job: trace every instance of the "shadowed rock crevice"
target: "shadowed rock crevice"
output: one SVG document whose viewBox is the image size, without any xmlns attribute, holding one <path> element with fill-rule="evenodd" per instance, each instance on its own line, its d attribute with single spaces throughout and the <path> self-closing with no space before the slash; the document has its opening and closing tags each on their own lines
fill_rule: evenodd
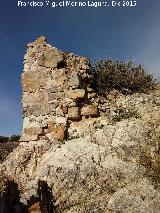
<svg viewBox="0 0 160 213">
<path fill-rule="evenodd" d="M 5 188 L 5 189 L 0 198 L 0 213 L 57 213 L 56 208 L 54 205 L 55 203 L 55 198 L 53 197 L 52 190 L 47 184 L 45 181 L 38 181 L 38 186 L 37 197 L 33 196 L 30 199 L 27 203 L 27 205 L 24 205 L 24 204 L 20 202 L 20 193 L 18 189 L 18 185 L 12 181 L 6 181 Z"/>
<path fill-rule="evenodd" d="M 67 64 L 65 60 L 61 61 L 57 64 L 57 69 L 59 69 L 66 68 Z"/>
<path fill-rule="evenodd" d="M 12 181 L 7 181 L 6 186 L 6 188 L 0 199 L 0 213 L 29 213 L 27 206 L 26 206 L 20 202 L 20 194 L 18 189 L 18 185 Z"/>
<path fill-rule="evenodd" d="M 38 195 L 40 202 L 40 207 L 41 213 L 57 213 L 56 208 L 54 205 L 55 201 L 55 198 L 53 197 L 52 190 L 47 184 L 45 181 L 39 181 L 38 184 Z"/>
</svg>

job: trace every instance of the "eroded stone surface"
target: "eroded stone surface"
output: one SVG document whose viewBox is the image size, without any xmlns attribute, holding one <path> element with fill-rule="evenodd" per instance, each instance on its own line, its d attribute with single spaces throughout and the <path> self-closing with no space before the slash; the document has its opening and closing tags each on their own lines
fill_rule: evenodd
<svg viewBox="0 0 160 213">
<path fill-rule="evenodd" d="M 136 94 L 125 96 L 113 90 L 108 97 L 100 97 L 90 88 L 89 83 L 91 77 L 89 71 L 89 61 L 85 58 L 62 52 L 47 44 L 44 37 L 42 37 L 28 45 L 29 48 L 25 56 L 24 73 L 34 72 L 43 68 L 46 76 L 37 87 L 31 81 L 31 90 L 30 90 L 27 79 L 23 79 L 24 83 L 23 97 L 24 119 L 24 127 L 22 136 L 26 142 L 21 142 L 19 146 L 14 150 L 0 166 L 0 174 L 1 178 L 0 187 L 0 192 L 5 190 L 4 183 L 6 179 L 11 180 L 18 184 L 20 192 L 20 200 L 25 204 L 33 197 L 38 197 L 38 181 L 45 181 L 51 190 L 55 200 L 54 204 L 57 212 L 68 213 L 86 213 L 90 212 L 97 213 L 143 213 L 160 212 L 159 149 L 160 127 L 160 88 L 148 94 Z M 52 61 L 50 57 L 48 63 L 46 58 L 37 62 L 38 57 L 42 57 L 42 52 L 51 52 L 56 52 L 57 60 Z M 83 95 L 75 92 L 78 91 L 83 91 Z M 80 118 L 76 121 L 69 118 Z M 74 91 L 74 97 L 69 92 Z M 64 56 L 59 58 L 59 53 Z M 66 97 L 68 90 L 70 95 Z M 40 208 L 35 204 L 36 208 Z"/>
<path fill-rule="evenodd" d="M 46 39 L 42 36 L 32 43 L 28 44 L 28 48 L 24 58 L 24 68 L 22 76 L 23 101 L 23 107 L 24 119 L 23 126 L 22 141 L 38 140 L 41 138 L 47 137 L 47 127 L 50 131 L 50 126 L 46 126 L 47 121 L 51 120 L 54 122 L 53 129 L 57 130 L 52 132 L 52 137 L 56 139 L 58 138 L 62 139 L 64 137 L 61 129 L 67 127 L 67 120 L 69 119 L 73 121 L 81 119 L 80 111 L 82 106 L 91 100 L 94 101 L 94 96 L 89 95 L 89 90 L 91 79 L 90 63 L 88 59 L 84 57 L 76 56 L 71 53 L 65 53 L 46 43 Z M 42 129 L 37 132 L 37 127 Z M 56 127 L 61 123 L 61 127 Z M 41 128 L 45 126 L 45 129 Z M 60 130 L 60 133 L 56 132 Z"/>
<path fill-rule="evenodd" d="M 96 106 L 94 105 L 90 105 L 82 107 L 81 112 L 82 115 L 87 116 L 95 117 L 98 116 L 98 110 Z"/>
<path fill-rule="evenodd" d="M 68 119 L 73 120 L 80 120 L 81 116 L 80 114 L 80 110 L 79 107 L 70 107 L 68 110 Z"/>
<path fill-rule="evenodd" d="M 83 89 L 76 89 L 74 90 L 69 90 L 67 91 L 65 97 L 66 95 L 66 99 L 67 98 L 73 99 L 73 101 L 76 101 L 80 99 L 84 99 L 85 95 L 85 90 Z"/>
</svg>

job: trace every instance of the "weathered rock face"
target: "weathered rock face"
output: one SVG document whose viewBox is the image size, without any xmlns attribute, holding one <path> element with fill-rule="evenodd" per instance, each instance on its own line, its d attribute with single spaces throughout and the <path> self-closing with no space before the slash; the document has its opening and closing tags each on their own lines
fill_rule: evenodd
<svg viewBox="0 0 160 213">
<path fill-rule="evenodd" d="M 160 212 L 160 137 L 160 87 L 148 94 L 136 94 L 125 96 L 117 91 L 112 91 L 107 98 L 98 97 L 89 86 L 91 78 L 89 70 L 89 63 L 87 59 L 64 53 L 46 44 L 45 39 L 42 37 L 36 41 L 30 44 L 25 60 L 24 72 L 22 76 L 23 88 L 24 126 L 22 139 L 29 142 L 21 142 L 19 146 L 14 150 L 0 166 L 0 176 L 2 177 L 0 183 L 0 194 L 5 194 L 5 181 L 8 179 L 17 184 L 20 194 L 20 202 L 28 207 L 29 212 L 54 212 L 49 209 L 53 209 L 59 213 L 143 213 Z"/>
<path fill-rule="evenodd" d="M 98 116 L 98 111 L 97 106 L 93 105 L 94 100 L 92 97 L 93 92 L 90 88 L 91 79 L 92 79 L 90 71 L 90 63 L 87 58 L 76 56 L 70 53 L 63 52 L 47 44 L 44 37 L 41 37 L 34 42 L 28 44 L 28 48 L 24 58 L 24 68 L 22 76 L 23 98 L 23 110 L 24 114 L 23 131 L 21 141 L 39 140 L 41 138 L 49 138 L 58 139 L 63 140 L 67 134 L 67 129 L 72 120 L 81 120 L 83 116 Z M 86 107 L 91 103 L 92 107 Z M 51 125 L 47 123 L 53 123 Z"/>
</svg>

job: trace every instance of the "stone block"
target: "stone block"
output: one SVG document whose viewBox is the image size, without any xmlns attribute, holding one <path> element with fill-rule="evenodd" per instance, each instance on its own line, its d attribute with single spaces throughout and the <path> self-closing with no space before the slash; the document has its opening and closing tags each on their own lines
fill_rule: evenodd
<svg viewBox="0 0 160 213">
<path fill-rule="evenodd" d="M 23 133 L 22 137 L 20 139 L 21 142 L 26 142 L 33 141 L 37 141 L 38 139 L 38 135 L 30 135 Z"/>
<path fill-rule="evenodd" d="M 60 76 L 62 77 L 58 77 L 56 78 L 54 77 L 53 81 L 52 79 L 52 84 L 58 87 L 66 87 L 64 86 L 66 81 L 66 76 Z M 62 89 L 61 88 L 61 90 L 62 90 Z"/>
<path fill-rule="evenodd" d="M 49 130 L 49 131 L 53 136 L 54 139 L 60 140 L 64 140 L 65 138 L 65 127 L 61 125 L 57 126 L 48 126 Z"/>
<path fill-rule="evenodd" d="M 31 127 L 27 128 L 23 128 L 25 129 L 23 130 L 25 134 L 30 135 L 38 135 L 43 134 L 43 129 L 39 127 Z"/>
<path fill-rule="evenodd" d="M 52 101 L 56 99 L 61 99 L 62 98 L 64 93 L 62 92 L 58 92 L 54 93 L 49 93 L 48 96 L 48 101 Z"/>
<path fill-rule="evenodd" d="M 86 116 L 97 117 L 98 115 L 98 108 L 94 105 L 88 105 L 83 107 L 82 107 L 81 111 L 81 115 Z"/>
<path fill-rule="evenodd" d="M 23 100 L 22 98 L 23 106 L 25 105 L 26 107 L 27 105 L 31 106 L 35 105 L 42 104 L 47 101 L 47 92 L 45 91 L 37 91 L 35 92 L 31 92 L 33 93 L 27 92 L 26 91 L 23 95 Z"/>
<path fill-rule="evenodd" d="M 27 106 L 23 108 L 23 112 L 25 117 L 29 117 L 33 115 L 36 117 L 41 116 L 47 115 L 49 114 L 53 114 L 52 111 L 53 113 L 52 107 L 53 109 L 53 103 L 51 106 L 51 104 L 49 105 L 48 103 L 44 103 L 40 105 L 28 106 Z"/>
<path fill-rule="evenodd" d="M 81 117 L 79 107 L 71 107 L 69 108 L 68 109 L 68 119 L 73 120 L 80 120 Z"/>
<path fill-rule="evenodd" d="M 49 50 L 47 51 L 42 53 L 40 57 L 39 57 L 37 61 L 38 65 L 49 68 L 56 68 L 61 61 L 63 61 L 63 56 L 59 51 L 55 50 Z"/>
<path fill-rule="evenodd" d="M 77 105 L 76 101 L 72 101 L 74 100 L 70 98 L 65 98 L 64 101 L 67 106 L 67 107 L 76 106 L 77 106 Z"/>
<path fill-rule="evenodd" d="M 21 76 L 23 93 L 24 92 L 28 91 L 33 92 L 40 89 L 40 87 L 42 87 L 46 84 L 47 78 L 47 72 L 46 74 L 45 70 L 40 69 L 36 70 L 25 72 L 22 73 L 22 78 Z"/>
<path fill-rule="evenodd" d="M 85 95 L 85 90 L 83 89 L 76 89 L 74 90 L 68 90 L 66 93 L 66 98 L 73 99 L 75 101 L 80 99 L 84 99 Z"/>
<path fill-rule="evenodd" d="M 80 87 L 80 79 L 77 73 L 75 72 L 73 72 L 73 74 L 72 72 L 68 82 L 68 86 L 73 88 L 77 88 Z"/>
<path fill-rule="evenodd" d="M 54 93 L 58 92 L 58 87 L 56 86 L 51 86 L 51 82 L 50 85 L 50 86 L 47 90 L 48 95 L 50 93 Z"/>
<path fill-rule="evenodd" d="M 63 117 L 56 117 L 56 124 L 63 124 L 65 127 L 67 124 L 67 118 Z"/>
</svg>

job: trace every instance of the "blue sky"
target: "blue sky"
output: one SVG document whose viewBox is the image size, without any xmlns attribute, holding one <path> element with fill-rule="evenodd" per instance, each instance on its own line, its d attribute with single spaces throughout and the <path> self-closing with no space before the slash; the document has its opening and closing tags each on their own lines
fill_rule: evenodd
<svg viewBox="0 0 160 213">
<path fill-rule="evenodd" d="M 119 59 L 126 59 L 133 57 L 137 63 L 143 64 L 154 73 L 156 77 L 160 77 L 160 11 L 160 0 L 137 0 L 137 7 L 133 8 L 113 8 L 109 7 L 105 8 L 73 8 L 69 7 L 63 8 L 23 8 L 17 7 L 17 0 L 3 0 L 0 4 L 0 135 L 5 135 L 20 134 L 22 129 L 21 96 L 21 87 L 20 78 L 23 68 L 23 58 L 26 48 L 26 44 L 41 35 L 45 35 L 49 43 L 63 50 L 88 57 L 92 60 L 104 58 L 107 56 Z"/>
</svg>

